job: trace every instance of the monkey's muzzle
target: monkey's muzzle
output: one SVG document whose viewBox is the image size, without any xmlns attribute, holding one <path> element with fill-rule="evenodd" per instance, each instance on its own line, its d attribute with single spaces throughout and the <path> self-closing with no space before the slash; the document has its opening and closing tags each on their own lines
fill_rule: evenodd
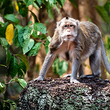
<svg viewBox="0 0 110 110">
<path fill-rule="evenodd" d="M 67 35 L 67 37 L 69 40 L 72 36 L 73 35 Z"/>
</svg>

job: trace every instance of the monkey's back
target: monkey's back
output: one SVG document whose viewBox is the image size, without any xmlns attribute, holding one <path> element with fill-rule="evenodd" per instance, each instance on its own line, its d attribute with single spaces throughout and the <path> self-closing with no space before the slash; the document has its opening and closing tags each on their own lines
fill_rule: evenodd
<svg viewBox="0 0 110 110">
<path fill-rule="evenodd" d="M 95 43 L 97 42 L 97 38 L 98 40 L 101 35 L 99 28 L 93 23 L 88 21 L 83 21 L 81 22 L 80 23 L 80 28 L 84 36 L 85 40 L 88 40 Z"/>
<path fill-rule="evenodd" d="M 100 44 L 97 42 L 100 42 L 101 36 L 100 30 L 99 29 L 96 25 L 91 22 L 87 21 L 83 21 L 81 22 L 80 23 L 80 27 L 81 35 L 83 38 L 83 49 L 82 56 L 82 60 L 86 60 L 95 50 L 97 48 L 97 44 Z"/>
</svg>

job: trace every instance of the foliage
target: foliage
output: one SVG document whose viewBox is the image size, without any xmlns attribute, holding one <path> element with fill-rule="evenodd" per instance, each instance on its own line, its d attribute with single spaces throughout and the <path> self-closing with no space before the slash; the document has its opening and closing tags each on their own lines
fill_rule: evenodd
<svg viewBox="0 0 110 110">
<path fill-rule="evenodd" d="M 54 73 L 59 75 L 61 77 L 63 74 L 64 73 L 66 72 L 68 67 L 68 63 L 64 61 L 60 61 L 58 57 L 54 62 L 52 66 L 53 68 Z"/>
<path fill-rule="evenodd" d="M 23 79 L 26 72 L 27 71 L 29 70 L 29 64 L 28 59 L 31 55 L 32 56 L 38 55 L 37 54 L 41 45 L 44 45 L 45 47 L 46 53 L 48 53 L 49 49 L 48 50 L 48 45 L 51 39 L 51 38 L 46 36 L 46 32 L 47 33 L 45 25 L 41 23 L 40 22 L 37 16 L 30 10 L 28 10 L 28 6 L 33 5 L 36 9 L 41 8 L 42 8 L 42 4 L 45 5 L 48 13 L 48 16 L 52 19 L 54 18 L 53 7 L 55 7 L 58 12 L 58 6 L 62 7 L 64 4 L 65 0 L 20 0 L 4 0 L 0 1 L 0 13 L 2 16 L 4 20 L 4 22 L 0 22 L 0 44 L 6 51 L 6 61 L 5 65 L 1 64 L 0 65 L 5 67 L 7 71 L 6 75 L 7 77 L 11 76 L 12 79 L 8 82 L 5 84 L 4 82 L 0 82 L 0 93 L 5 95 L 2 98 L 3 100 L 0 99 L 0 109 L 7 110 L 5 109 L 15 110 L 16 108 L 16 103 L 13 101 L 8 99 L 8 97 L 6 97 L 6 93 L 12 91 L 20 91 L 18 92 L 19 94 L 26 85 L 27 85 L 24 79 Z M 31 13 L 34 18 L 34 22 L 33 24 L 30 20 L 27 25 L 23 27 L 20 23 L 20 20 L 18 16 L 22 16 L 22 17 L 26 18 L 28 14 L 28 12 L 32 12 Z M 58 72 L 61 72 L 62 75 L 64 71 L 63 68 Z M 15 95 L 11 94 L 12 97 L 14 97 L 18 96 L 18 94 L 14 96 Z M 64 63 L 64 62 L 61 62 L 60 66 L 65 64 Z M 20 51 L 14 51 L 15 50 L 19 49 L 18 50 Z M 75 4 L 75 2 L 72 3 Z M 13 49 L 14 46 L 14 50 Z"/>
</svg>

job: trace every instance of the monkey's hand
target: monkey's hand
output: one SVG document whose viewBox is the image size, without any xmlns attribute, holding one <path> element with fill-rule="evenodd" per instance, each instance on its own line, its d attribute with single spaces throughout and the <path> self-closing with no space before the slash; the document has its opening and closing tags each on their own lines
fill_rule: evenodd
<svg viewBox="0 0 110 110">
<path fill-rule="evenodd" d="M 71 78 L 70 79 L 70 83 L 80 83 L 77 79 Z"/>
<path fill-rule="evenodd" d="M 34 81 L 39 80 L 37 81 L 42 80 L 45 79 L 41 76 L 38 76 L 38 77 L 34 79 Z"/>
</svg>

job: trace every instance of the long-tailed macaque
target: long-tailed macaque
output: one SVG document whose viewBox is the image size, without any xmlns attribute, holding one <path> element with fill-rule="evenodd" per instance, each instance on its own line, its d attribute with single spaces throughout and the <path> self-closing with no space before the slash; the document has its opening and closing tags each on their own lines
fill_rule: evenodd
<svg viewBox="0 0 110 110">
<path fill-rule="evenodd" d="M 91 71 L 92 69 L 92 75 L 93 77 L 102 75 L 101 74 L 101 68 L 100 70 L 101 61 L 102 61 L 107 71 L 110 73 L 110 67 L 106 54 L 103 42 L 99 28 L 94 24 L 88 21 L 79 22 L 79 21 L 69 17 L 66 17 L 64 18 L 58 22 L 57 21 L 57 26 L 54 33 L 54 36 L 53 36 L 49 45 L 49 51 L 46 57 L 41 70 L 38 78 L 34 79 L 37 80 L 43 80 L 48 69 L 52 63 L 56 55 L 60 55 L 59 56 L 67 61 L 73 62 L 72 63 L 72 71 L 71 75 L 70 82 L 78 83 L 77 77 L 77 73 L 79 73 L 79 76 L 82 76 L 84 74 L 83 69 L 83 63 L 89 56 Z"/>
</svg>

